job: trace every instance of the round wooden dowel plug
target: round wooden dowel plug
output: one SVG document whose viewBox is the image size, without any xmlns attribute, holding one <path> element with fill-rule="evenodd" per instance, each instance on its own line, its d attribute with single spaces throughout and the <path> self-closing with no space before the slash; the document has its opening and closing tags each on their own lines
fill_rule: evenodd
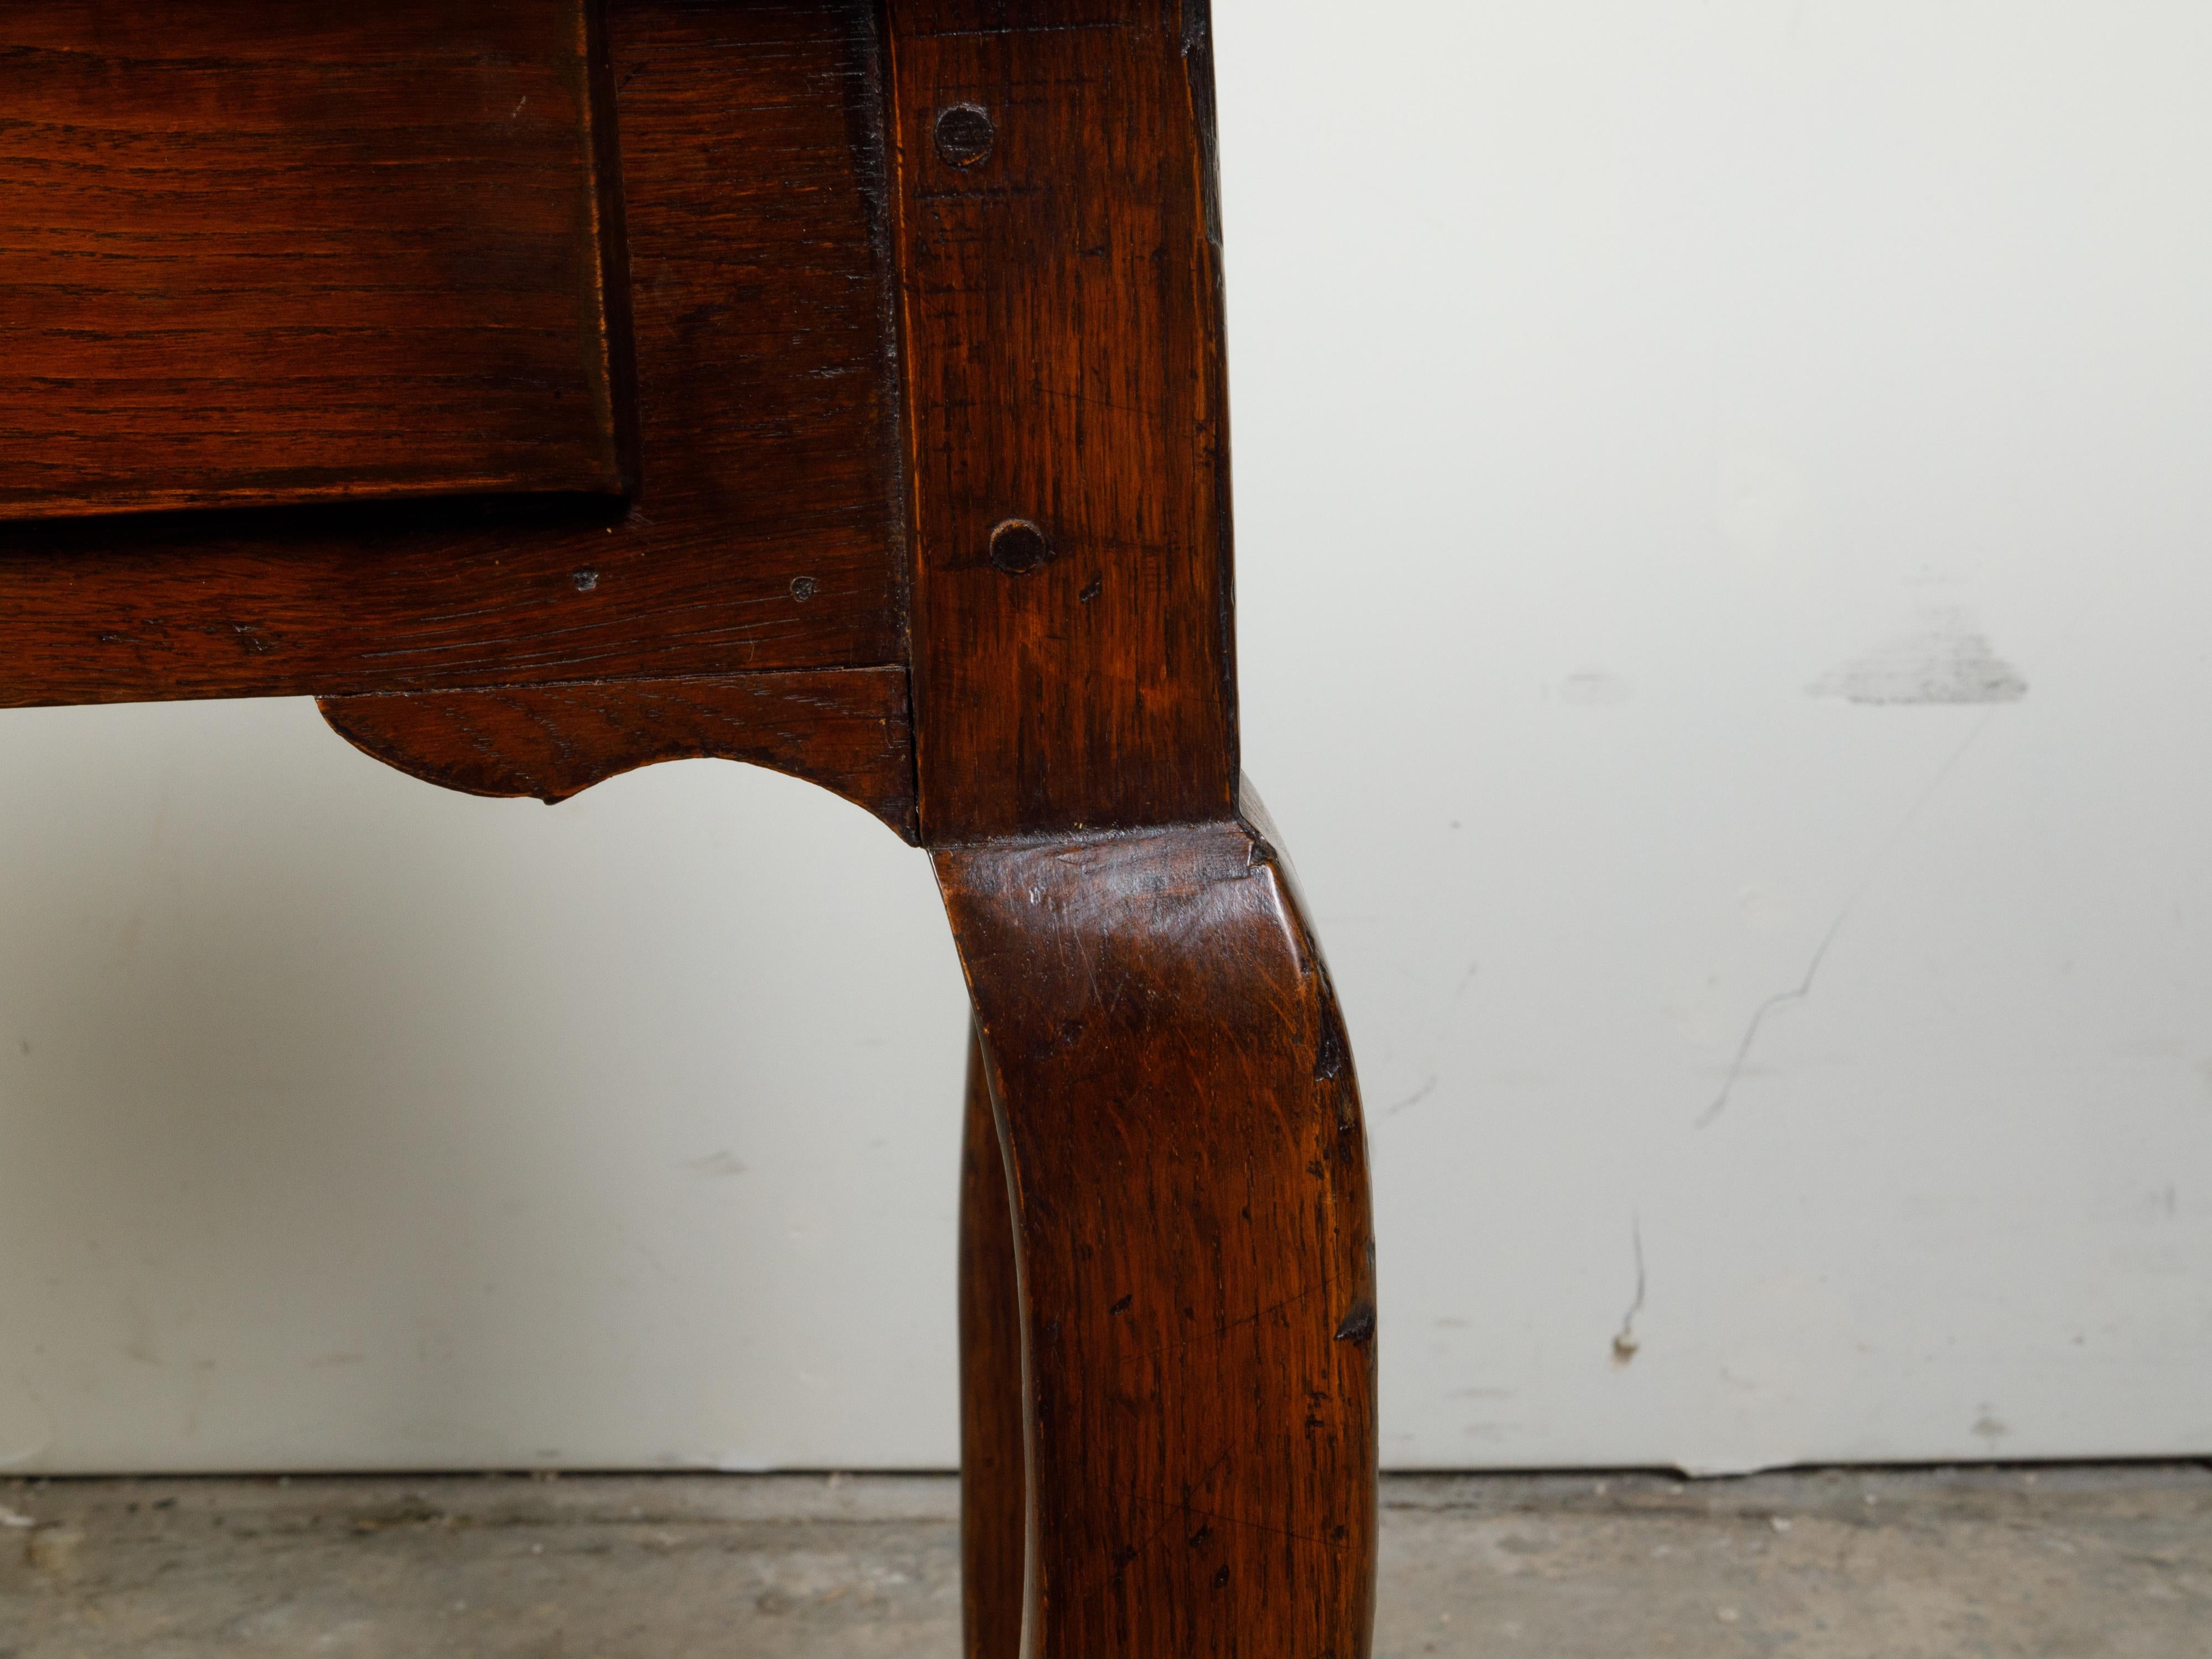
<svg viewBox="0 0 2212 1659">
<path fill-rule="evenodd" d="M 1028 574 L 1050 560 L 1054 550 L 1046 534 L 1037 525 L 1026 520 L 1011 519 L 1000 522 L 990 533 L 989 560 L 994 568 L 1006 574 L 1018 575 Z"/>
<path fill-rule="evenodd" d="M 934 143 L 940 158 L 950 166 L 962 168 L 973 167 L 988 158 L 995 145 L 996 130 L 989 112 L 980 106 L 965 102 L 940 110 L 934 123 Z"/>
</svg>

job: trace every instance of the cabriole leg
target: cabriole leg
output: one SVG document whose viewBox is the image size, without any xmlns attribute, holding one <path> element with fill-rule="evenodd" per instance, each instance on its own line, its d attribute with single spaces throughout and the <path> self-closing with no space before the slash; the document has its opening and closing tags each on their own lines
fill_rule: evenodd
<svg viewBox="0 0 2212 1659">
<path fill-rule="evenodd" d="M 1110 836 L 941 848 L 935 859 L 975 1004 L 987 1091 L 1009 1166 L 1031 1504 L 1024 1649 L 1031 1659 L 1365 1659 L 1370 1643 L 1376 1522 L 1375 1303 L 1364 1132 L 1347 1042 L 1324 967 L 1272 840 L 1252 813 L 1231 821 Z M 1007 1374 L 988 1316 L 969 1325 L 971 1539 L 970 1613 L 999 1619 L 1010 1482 L 996 1462 L 1010 1438 L 993 1402 Z M 978 1091 L 971 1085 L 966 1291 L 981 1301 L 1004 1295 L 976 1240 L 988 1228 Z M 970 1655 L 1004 1655 L 1004 1621 L 969 1632 Z"/>
</svg>

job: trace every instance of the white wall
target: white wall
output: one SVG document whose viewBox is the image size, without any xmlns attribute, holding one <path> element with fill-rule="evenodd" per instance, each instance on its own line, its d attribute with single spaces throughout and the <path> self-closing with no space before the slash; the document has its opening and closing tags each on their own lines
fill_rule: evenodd
<svg viewBox="0 0 2212 1659">
<path fill-rule="evenodd" d="M 1492 4 L 1217 0 L 1231 278 L 1248 764 L 1288 832 L 1339 974 L 1370 1105 L 1383 1258 L 1386 1456 L 1398 1466 L 1674 1463 L 1706 1471 L 1801 1460 L 2203 1453 L 2212 1435 L 2212 12 L 2191 4 L 1687 0 Z M 559 1464 L 945 1465 L 954 1454 L 950 1260 L 963 1004 L 924 864 L 863 816 L 798 783 L 703 763 L 634 775 L 556 811 L 437 794 L 354 755 L 300 704 L 9 714 L 0 732 L 0 1466 L 45 1469 Z"/>
</svg>

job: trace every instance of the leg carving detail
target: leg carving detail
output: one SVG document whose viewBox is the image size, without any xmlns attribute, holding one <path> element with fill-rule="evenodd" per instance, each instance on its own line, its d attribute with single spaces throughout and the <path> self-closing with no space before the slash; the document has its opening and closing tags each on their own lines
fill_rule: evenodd
<svg viewBox="0 0 2212 1659">
<path fill-rule="evenodd" d="M 1370 1645 L 1376 1512 L 1375 1302 L 1364 1135 L 1347 1041 L 1322 959 L 1273 839 L 1255 809 L 1232 821 L 1080 838 L 944 848 L 934 857 L 976 1008 L 982 1090 L 971 1079 L 963 1285 L 969 1468 L 969 1596 L 970 1659 L 1010 1655 L 1005 1356 L 986 1308 L 1012 1280 L 1023 1354 L 1029 1513 L 1021 1651 L 1030 1659 L 1366 1659 Z M 1014 1261 L 994 1258 L 984 1234 L 1000 1225 L 987 1191 L 993 1142 L 1004 1149 Z"/>
</svg>

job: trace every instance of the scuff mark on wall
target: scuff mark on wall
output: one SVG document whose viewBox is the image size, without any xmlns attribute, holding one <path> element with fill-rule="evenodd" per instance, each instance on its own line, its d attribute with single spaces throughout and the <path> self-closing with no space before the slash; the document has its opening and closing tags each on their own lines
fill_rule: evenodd
<svg viewBox="0 0 2212 1659">
<path fill-rule="evenodd" d="M 1616 1366 L 1625 1367 L 1632 1362 L 1640 1348 L 1640 1343 L 1634 1332 L 1635 1321 L 1644 1309 L 1647 1290 L 1647 1279 L 1644 1249 L 1640 1234 L 1640 1215 L 1632 1218 L 1632 1238 L 1635 1265 L 1635 1291 L 1633 1299 L 1612 1343 L 1613 1361 Z"/>
<path fill-rule="evenodd" d="M 0 1471 L 31 1466 L 52 1445 L 54 1437 L 54 1419 L 43 1398 L 25 1375 L 16 1374 L 0 1392 Z"/>
<path fill-rule="evenodd" d="M 1394 1115 L 1407 1109 L 1428 1097 L 1438 1086 L 1440 1080 L 1439 1074 L 1431 1072 L 1416 1090 L 1407 1097 L 1387 1109 L 1385 1115 Z"/>
<path fill-rule="evenodd" d="M 2029 685 L 2018 669 L 1999 657 L 1963 611 L 1945 610 L 1928 613 L 1923 629 L 1891 640 L 1821 676 L 1806 689 L 1814 696 L 1834 697 L 1864 705 L 1955 705 L 2014 702 L 2026 696 Z"/>
<path fill-rule="evenodd" d="M 1439 1057 L 1433 1057 L 1423 1081 L 1411 1095 L 1386 1109 L 1382 1115 L 1395 1115 L 1426 1099 L 1440 1084 L 1440 1054 L 1456 1026 L 1460 1006 L 1479 975 L 1480 964 L 1478 961 L 1470 963 L 1455 986 L 1450 999 L 1444 1024 L 1438 1035 L 1437 1045 Z"/>
<path fill-rule="evenodd" d="M 1606 671 L 1592 669 L 1568 675 L 1559 685 L 1559 701 L 1572 706 L 1592 708 L 1618 706 L 1629 701 L 1632 692 L 1626 681 Z"/>
</svg>

